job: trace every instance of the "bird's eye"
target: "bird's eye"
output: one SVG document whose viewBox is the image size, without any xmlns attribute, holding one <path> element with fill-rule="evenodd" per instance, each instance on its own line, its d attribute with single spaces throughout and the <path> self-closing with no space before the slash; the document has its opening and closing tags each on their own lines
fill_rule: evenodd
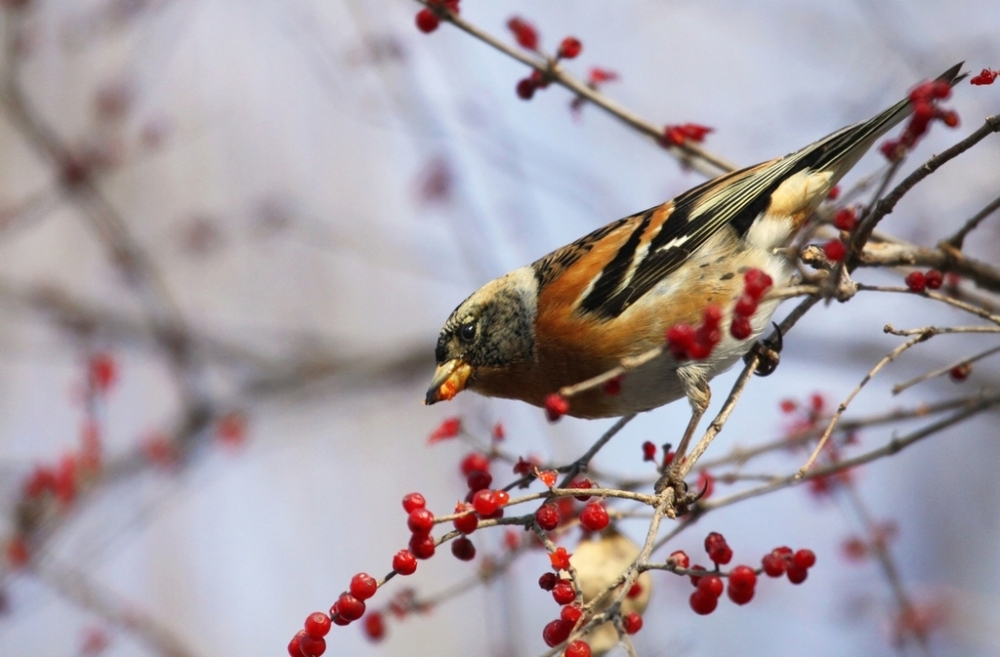
<svg viewBox="0 0 1000 657">
<path fill-rule="evenodd" d="M 459 336 L 461 341 L 467 343 L 472 342 L 476 334 L 476 323 L 468 323 L 461 326 L 459 330 Z"/>
</svg>

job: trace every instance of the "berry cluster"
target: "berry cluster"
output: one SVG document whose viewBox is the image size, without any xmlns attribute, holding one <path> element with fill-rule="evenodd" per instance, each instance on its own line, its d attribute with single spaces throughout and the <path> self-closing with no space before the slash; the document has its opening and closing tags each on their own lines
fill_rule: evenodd
<svg viewBox="0 0 1000 657">
<path fill-rule="evenodd" d="M 678 361 L 689 360 L 703 360 L 709 356 L 722 337 L 720 326 L 722 315 L 721 309 L 714 305 L 708 305 L 703 312 L 701 325 L 696 329 L 685 323 L 678 324 L 668 329 L 666 336 L 668 349 L 673 357 Z"/>
<path fill-rule="evenodd" d="M 539 38 L 537 29 L 530 22 L 515 16 L 508 20 L 507 26 L 511 31 L 519 45 L 528 50 L 539 52 Z M 516 87 L 516 92 L 519 98 L 526 100 L 531 99 L 537 90 L 545 88 L 550 84 L 551 80 L 546 74 L 536 69 L 527 77 L 520 80 Z M 577 37 L 568 36 L 563 39 L 558 48 L 554 59 L 550 61 L 550 65 L 555 65 L 559 60 L 576 58 L 582 51 L 582 43 Z"/>
<path fill-rule="evenodd" d="M 693 123 L 684 123 L 686 124 L 670 125 L 664 126 L 662 135 L 660 139 L 661 145 L 668 147 L 678 147 L 683 145 L 688 142 L 702 143 L 709 132 L 714 132 L 713 128 Z"/>
<path fill-rule="evenodd" d="M 430 33 L 434 31 L 439 27 L 441 18 L 445 17 L 449 14 L 459 14 L 459 0 L 427 0 L 427 7 L 418 12 L 415 18 L 415 22 L 418 29 L 424 33 Z"/>
<path fill-rule="evenodd" d="M 794 552 L 786 545 L 775 549 L 763 557 L 762 562 L 763 572 L 774 579 L 785 575 L 792 584 L 800 584 L 806 580 L 809 570 L 816 562 L 815 554 L 810 549 L 800 549 Z"/>
<path fill-rule="evenodd" d="M 744 293 L 737 302 L 734 308 L 733 316 L 730 327 L 730 333 L 735 339 L 742 340 L 749 338 L 753 331 L 750 319 L 756 311 L 759 303 L 763 296 L 773 286 L 773 280 L 770 276 L 759 269 L 754 268 L 747 271 L 744 277 Z"/>
<path fill-rule="evenodd" d="M 710 614 L 716 609 L 719 599 L 725 589 L 730 600 L 739 605 L 745 605 L 753 599 L 759 574 L 765 573 L 772 577 L 779 577 L 785 573 L 793 584 L 798 584 L 806 579 L 806 571 L 815 564 L 815 555 L 809 550 L 803 549 L 793 553 L 789 547 L 778 547 L 763 558 L 762 568 L 756 570 L 746 565 L 737 565 L 727 573 L 720 571 L 718 566 L 727 564 L 731 561 L 733 554 L 724 537 L 714 531 L 705 538 L 705 549 L 716 568 L 711 571 L 700 565 L 690 566 L 690 559 L 684 551 L 676 551 L 670 555 L 669 560 L 674 569 L 686 571 L 695 590 L 690 596 L 689 603 L 693 611 L 700 615 Z M 728 586 L 723 584 L 722 577 L 728 578 Z"/>
<path fill-rule="evenodd" d="M 971 78 L 970 83 L 973 85 L 991 85 L 1000 74 L 1000 69 L 996 70 L 986 69 L 984 68 L 979 74 Z"/>
<path fill-rule="evenodd" d="M 325 653 L 326 649 L 325 637 L 329 632 L 332 624 L 344 626 L 362 617 L 366 610 L 365 600 L 373 597 L 379 586 L 378 582 L 371 576 L 365 573 L 358 573 L 352 577 L 348 591 L 342 593 L 330 609 L 329 614 L 318 612 L 311 613 L 304 622 L 304 628 L 295 635 L 288 645 L 289 657 L 319 657 Z M 366 629 L 372 634 L 368 626 L 372 623 L 366 623 Z"/>
<path fill-rule="evenodd" d="M 930 269 L 926 273 L 918 271 L 911 272 L 905 277 L 904 282 L 909 289 L 914 292 L 923 292 L 927 289 L 935 290 L 940 289 L 943 284 L 944 280 L 942 273 L 935 269 Z"/>
<path fill-rule="evenodd" d="M 937 106 L 937 102 L 949 98 L 951 94 L 951 85 L 943 79 L 921 83 L 910 92 L 909 99 L 913 109 L 913 113 L 902 135 L 897 139 L 886 140 L 879 149 L 891 161 L 897 161 L 914 146 L 919 138 L 926 133 L 931 122 L 936 119 L 953 128 L 959 124 L 958 114 L 951 110 L 944 110 Z"/>
</svg>

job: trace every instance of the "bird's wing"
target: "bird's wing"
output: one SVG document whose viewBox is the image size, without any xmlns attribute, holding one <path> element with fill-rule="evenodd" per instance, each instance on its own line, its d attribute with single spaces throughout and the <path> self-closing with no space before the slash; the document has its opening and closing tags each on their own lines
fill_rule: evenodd
<svg viewBox="0 0 1000 657">
<path fill-rule="evenodd" d="M 877 139 L 909 115 L 912 106 L 906 98 L 871 119 L 837 131 L 789 155 L 728 174 L 706 182 L 664 204 L 614 222 L 542 258 L 533 265 L 541 292 L 570 303 L 576 312 L 589 313 L 608 320 L 618 316 L 680 266 L 705 243 L 722 230 L 734 230 L 734 237 L 743 238 L 757 219 L 770 210 L 803 215 L 812 210 L 834 184 L 858 161 Z M 790 187 L 781 185 L 800 173 L 819 181 L 814 184 L 792 186 L 797 195 L 793 201 L 787 198 Z M 937 78 L 953 84 L 960 79 L 960 63 Z M 806 216 L 796 216 L 796 229 Z"/>
</svg>

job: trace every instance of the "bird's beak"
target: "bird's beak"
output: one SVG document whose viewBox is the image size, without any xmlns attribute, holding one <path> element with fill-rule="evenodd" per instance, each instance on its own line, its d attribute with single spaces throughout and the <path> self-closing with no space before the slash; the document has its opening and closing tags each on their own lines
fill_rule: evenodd
<svg viewBox="0 0 1000 657">
<path fill-rule="evenodd" d="M 472 370 L 471 366 L 462 360 L 457 358 L 441 364 L 436 369 L 432 382 L 425 399 L 425 405 L 431 405 L 440 401 L 448 401 L 464 389 Z"/>
</svg>

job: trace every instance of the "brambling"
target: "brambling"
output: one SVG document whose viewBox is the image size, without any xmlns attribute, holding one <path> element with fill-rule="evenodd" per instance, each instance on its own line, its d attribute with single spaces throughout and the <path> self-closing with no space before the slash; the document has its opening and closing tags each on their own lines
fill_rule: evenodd
<svg viewBox="0 0 1000 657">
<path fill-rule="evenodd" d="M 845 127 L 793 153 L 710 180 L 665 203 L 611 223 L 527 265 L 486 284 L 459 305 L 444 324 L 435 349 L 437 367 L 425 404 L 448 400 L 465 388 L 487 396 L 517 399 L 541 407 L 550 393 L 610 371 L 624 360 L 663 345 L 667 330 L 680 324 L 697 325 L 709 304 L 722 308 L 720 340 L 704 359 L 676 359 L 669 351 L 631 371 L 622 379 L 619 394 L 608 394 L 598 386 L 573 396 L 567 414 L 582 418 L 615 417 L 649 410 L 686 396 L 694 409 L 689 435 L 709 404 L 709 380 L 739 361 L 767 325 L 779 301 L 763 297 L 750 319 L 751 333 L 744 339 L 733 338 L 729 330 L 734 305 L 744 292 L 744 273 L 756 268 L 770 276 L 776 288 L 788 284 L 795 270 L 795 252 L 786 248 L 837 182 L 854 166 L 877 139 L 912 113 L 911 101 L 907 98 L 867 121 Z M 937 79 L 952 84 L 959 80 L 960 63 Z"/>
</svg>

